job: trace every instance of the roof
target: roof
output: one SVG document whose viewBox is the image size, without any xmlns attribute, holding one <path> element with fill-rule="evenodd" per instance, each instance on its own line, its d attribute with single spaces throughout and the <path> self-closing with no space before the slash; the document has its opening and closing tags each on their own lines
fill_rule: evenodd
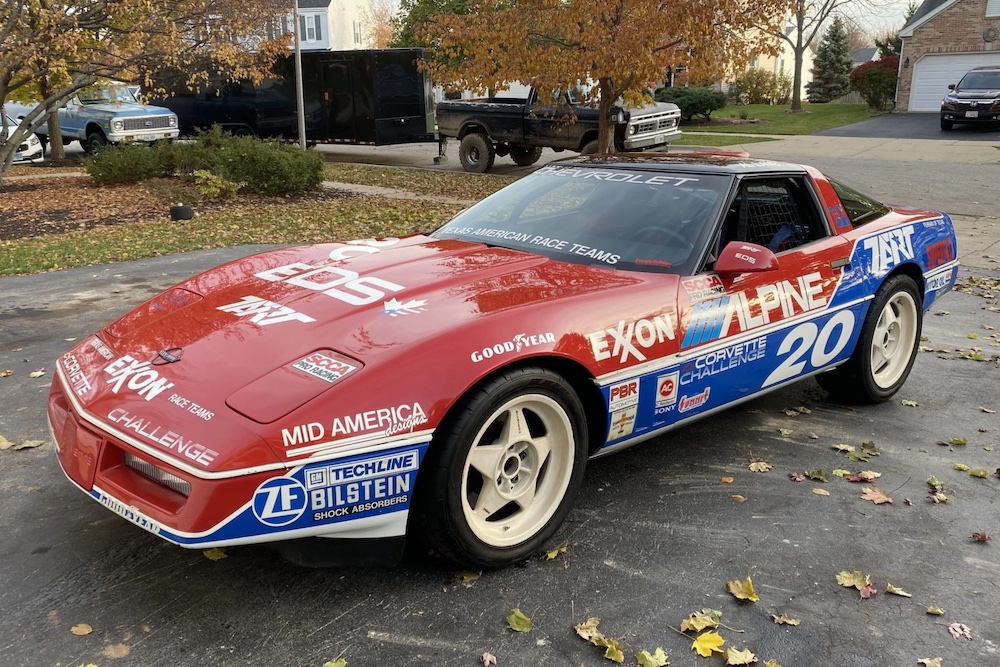
<svg viewBox="0 0 1000 667">
<path fill-rule="evenodd" d="M 907 37 L 912 36 L 913 30 L 926 22 L 948 7 L 960 0 L 924 0 L 910 19 L 900 30 L 899 37 Z"/>
<path fill-rule="evenodd" d="M 797 164 L 751 158 L 723 151 L 715 152 L 700 153 L 677 154 L 673 153 L 630 153 L 603 155 L 576 156 L 553 162 L 546 166 L 559 167 L 572 167 L 583 166 L 625 169 L 632 169 L 648 167 L 661 168 L 665 170 L 694 173 L 710 173 L 726 175 L 785 173 L 805 173 L 805 168 Z"/>
<path fill-rule="evenodd" d="M 856 64 L 861 64 L 873 60 L 875 55 L 878 53 L 878 49 L 874 47 L 855 49 L 851 52 L 852 63 Z"/>
<path fill-rule="evenodd" d="M 331 3 L 331 0 L 298 0 L 298 5 L 299 9 L 305 9 L 328 8 Z"/>
</svg>

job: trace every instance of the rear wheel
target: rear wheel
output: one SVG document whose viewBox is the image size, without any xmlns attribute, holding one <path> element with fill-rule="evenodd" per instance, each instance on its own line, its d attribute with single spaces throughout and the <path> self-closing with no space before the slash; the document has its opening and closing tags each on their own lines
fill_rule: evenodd
<svg viewBox="0 0 1000 667">
<path fill-rule="evenodd" d="M 818 383 L 836 398 L 853 402 L 874 403 L 886 401 L 896 393 L 908 377 L 916 355 L 922 323 L 921 297 L 916 284 L 909 276 L 897 274 L 884 282 L 877 292 L 866 317 L 857 347 L 848 362 L 834 370 L 817 376 Z"/>
<path fill-rule="evenodd" d="M 529 368 L 507 371 L 486 384 L 467 399 L 457 418 L 441 433 L 436 433 L 424 468 L 426 476 L 422 485 L 421 513 L 430 543 L 445 555 L 472 568 L 488 568 L 511 564 L 538 552 L 567 515 L 582 483 L 587 453 L 587 434 L 582 403 L 567 382 L 560 376 L 545 369 Z"/>
<path fill-rule="evenodd" d="M 465 136 L 461 141 L 459 151 L 460 161 L 465 172 L 480 173 L 486 173 L 491 169 L 494 163 L 496 154 L 492 142 L 484 135 L 480 133 L 472 133 Z"/>
<path fill-rule="evenodd" d="M 590 141 L 584 145 L 581 151 L 581 155 L 594 155 L 598 153 L 599 147 L 599 143 L 597 139 L 595 139 Z"/>
<path fill-rule="evenodd" d="M 518 166 L 529 166 L 535 163 L 540 159 L 542 152 L 541 147 L 510 147 L 510 157 Z"/>
</svg>

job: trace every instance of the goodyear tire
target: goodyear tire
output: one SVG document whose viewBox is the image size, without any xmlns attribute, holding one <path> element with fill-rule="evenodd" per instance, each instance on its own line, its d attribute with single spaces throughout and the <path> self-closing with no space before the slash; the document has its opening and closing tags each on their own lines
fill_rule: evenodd
<svg viewBox="0 0 1000 667">
<path fill-rule="evenodd" d="M 461 165 L 466 172 L 479 173 L 486 173 L 492 168 L 496 155 L 495 149 L 491 141 L 482 133 L 470 133 L 461 140 L 459 154 Z"/>
<path fill-rule="evenodd" d="M 537 553 L 569 513 L 582 482 L 588 449 L 584 409 L 577 395 L 561 376 L 541 368 L 523 368 L 504 372 L 474 391 L 458 409 L 458 414 L 436 432 L 424 468 L 427 474 L 421 485 L 421 516 L 430 544 L 443 554 L 464 565 L 479 569 L 508 565 Z"/>
<path fill-rule="evenodd" d="M 535 163 L 540 159 L 542 152 L 541 147 L 510 147 L 510 157 L 518 166 L 529 166 Z"/>
<path fill-rule="evenodd" d="M 835 370 L 817 376 L 818 383 L 837 399 L 863 403 L 885 402 L 899 390 L 907 378 L 917 353 L 922 324 L 922 302 L 919 290 L 913 279 L 903 274 L 896 274 L 885 281 L 879 288 L 867 313 L 856 349 L 849 360 Z"/>
</svg>

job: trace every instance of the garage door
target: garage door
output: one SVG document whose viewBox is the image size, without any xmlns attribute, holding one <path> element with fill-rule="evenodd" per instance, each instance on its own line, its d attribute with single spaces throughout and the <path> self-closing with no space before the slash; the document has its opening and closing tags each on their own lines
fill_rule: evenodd
<svg viewBox="0 0 1000 667">
<path fill-rule="evenodd" d="M 926 55 L 915 63 L 908 110 L 912 112 L 929 111 L 939 111 L 941 101 L 947 92 L 949 84 L 956 84 L 967 71 L 978 66 L 995 65 L 1000 67 L 1000 52 L 981 52 L 970 54 L 938 54 Z"/>
</svg>

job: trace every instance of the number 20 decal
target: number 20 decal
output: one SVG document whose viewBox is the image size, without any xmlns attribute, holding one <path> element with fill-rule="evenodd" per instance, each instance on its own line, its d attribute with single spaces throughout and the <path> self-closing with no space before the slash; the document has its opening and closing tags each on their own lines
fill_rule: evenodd
<svg viewBox="0 0 1000 667">
<path fill-rule="evenodd" d="M 789 355 L 764 381 L 762 388 L 770 386 L 801 375 L 809 362 L 813 369 L 821 368 L 835 359 L 844 349 L 852 336 L 856 319 L 854 313 L 849 310 L 843 310 L 826 322 L 821 330 L 814 322 L 808 322 L 795 327 L 780 344 L 777 352 L 778 356 Z M 832 345 L 830 340 L 837 336 Z"/>
</svg>

